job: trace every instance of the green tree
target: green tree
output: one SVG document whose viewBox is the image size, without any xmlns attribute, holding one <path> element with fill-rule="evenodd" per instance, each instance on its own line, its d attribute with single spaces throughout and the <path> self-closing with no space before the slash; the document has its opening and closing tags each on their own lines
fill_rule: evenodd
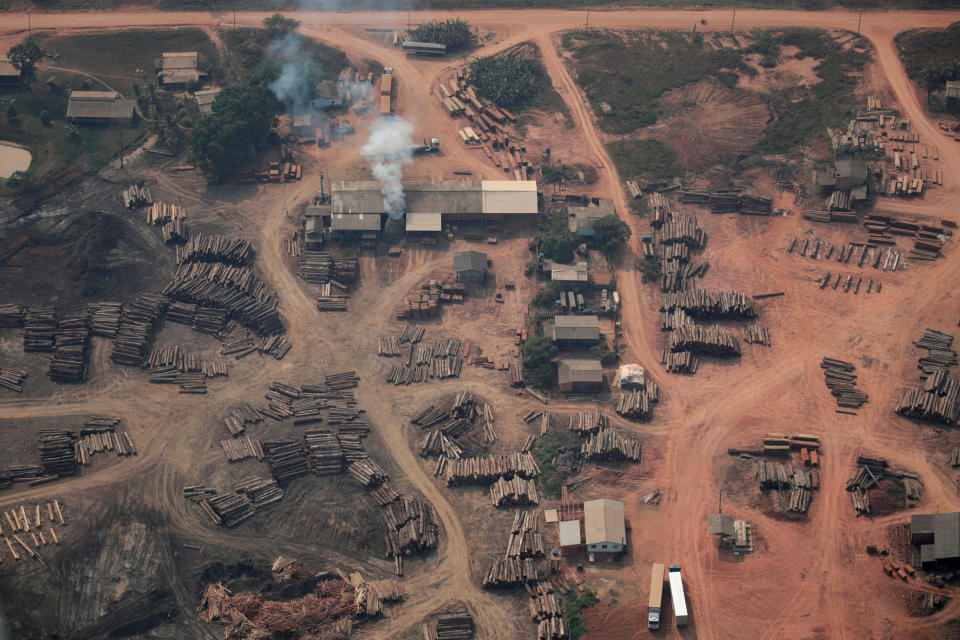
<svg viewBox="0 0 960 640">
<path fill-rule="evenodd" d="M 545 69 L 539 60 L 510 55 L 483 56 L 472 61 L 468 69 L 468 80 L 476 89 L 480 96 L 493 102 L 496 106 L 510 108 L 521 107 L 532 101 L 546 84 L 547 80 Z"/>
<path fill-rule="evenodd" d="M 604 253 L 609 256 L 625 244 L 627 239 L 631 237 L 632 232 L 629 226 L 615 214 L 611 214 L 597 220 L 593 227 L 595 241 Z"/>
<path fill-rule="evenodd" d="M 8 104 L 6 111 L 6 119 L 9 121 L 15 120 L 18 116 L 18 112 L 13 103 L 12 102 Z"/>
<path fill-rule="evenodd" d="M 558 354 L 558 348 L 545 336 L 539 336 L 528 339 L 523 345 L 522 350 L 523 362 L 528 380 L 539 387 L 549 387 L 553 385 L 555 378 L 555 372 L 553 360 Z"/>
<path fill-rule="evenodd" d="M 40 113 L 40 121 L 42 126 L 47 127 L 51 127 L 51 117 L 48 111 L 45 110 Z"/>
<path fill-rule="evenodd" d="M 438 21 L 419 25 L 408 32 L 412 40 L 419 42 L 440 43 L 446 45 L 447 52 L 454 52 L 472 45 L 475 41 L 475 36 L 468 23 L 460 18 L 450 20 Z"/>
<path fill-rule="evenodd" d="M 554 236 L 548 236 L 543 241 L 541 247 L 541 251 L 545 257 L 557 262 L 566 264 L 572 262 L 574 258 L 574 250 L 571 242 L 567 239 Z"/>
<path fill-rule="evenodd" d="M 200 120 L 192 131 L 190 142 L 190 154 L 200 167 L 212 173 L 219 179 L 229 177 L 253 158 L 257 150 L 265 146 L 275 126 L 279 105 L 271 92 L 265 88 L 243 84 L 226 88 L 218 94 L 212 106 L 213 112 Z"/>
<path fill-rule="evenodd" d="M 263 23 L 268 30 L 275 34 L 284 34 L 293 32 L 300 26 L 300 22 L 294 19 L 286 17 L 279 13 L 276 13 L 264 20 Z"/>
<path fill-rule="evenodd" d="M 21 77 L 28 80 L 32 79 L 34 75 L 36 62 L 40 60 L 44 55 L 42 50 L 32 38 L 27 38 L 22 42 L 15 45 L 9 49 L 7 57 L 11 62 L 21 73 Z"/>
</svg>

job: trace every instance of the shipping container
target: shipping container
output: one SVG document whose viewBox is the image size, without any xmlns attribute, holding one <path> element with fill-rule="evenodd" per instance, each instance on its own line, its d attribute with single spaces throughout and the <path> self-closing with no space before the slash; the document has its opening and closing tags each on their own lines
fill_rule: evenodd
<svg viewBox="0 0 960 640">
<path fill-rule="evenodd" d="M 669 568 L 669 578 L 671 597 L 675 618 L 675 623 L 678 628 L 686 626 L 688 622 L 688 615 L 684 592 L 683 584 L 680 565 L 676 564 L 672 564 Z"/>
</svg>

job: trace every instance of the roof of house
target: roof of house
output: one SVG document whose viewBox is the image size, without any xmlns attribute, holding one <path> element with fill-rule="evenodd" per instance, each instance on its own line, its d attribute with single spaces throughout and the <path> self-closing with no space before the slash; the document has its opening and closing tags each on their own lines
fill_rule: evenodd
<svg viewBox="0 0 960 640">
<path fill-rule="evenodd" d="M 856 178 L 867 179 L 867 165 L 864 160 L 857 158 L 840 158 L 835 161 L 836 173 L 838 177 L 849 178 Z"/>
<path fill-rule="evenodd" d="M 8 59 L 4 58 L 0 58 L 0 77 L 20 77 L 20 70 Z"/>
<path fill-rule="evenodd" d="M 476 271 L 481 271 L 486 269 L 487 265 L 487 254 L 476 251 L 462 251 L 454 254 L 453 267 L 455 272 Z"/>
<path fill-rule="evenodd" d="M 331 216 L 331 229 L 335 231 L 379 231 L 381 228 L 381 215 L 376 213 L 372 214 L 368 213 L 351 214 L 333 213 Z"/>
<path fill-rule="evenodd" d="M 554 321 L 553 340 L 590 340 L 594 341 L 599 339 L 599 325 L 598 316 L 594 315 L 585 315 L 581 316 L 571 315 L 561 315 L 555 317 Z"/>
<path fill-rule="evenodd" d="M 956 558 L 960 557 L 960 512 L 911 515 L 911 535 L 933 533 L 934 539 L 932 544 L 921 545 L 921 560 L 924 562 Z"/>
<path fill-rule="evenodd" d="M 624 512 L 623 502 L 606 499 L 599 499 L 584 502 L 584 524 L 586 544 L 590 545 L 604 542 L 622 544 L 626 543 Z"/>
<path fill-rule="evenodd" d="M 406 216 L 406 231 L 413 231 L 417 232 L 424 231 L 442 231 L 442 213 L 407 212 Z"/>
<path fill-rule="evenodd" d="M 601 199 L 598 205 L 593 205 L 581 207 L 568 207 L 569 223 L 569 228 L 571 232 L 589 236 L 593 235 L 593 224 L 598 220 L 606 216 L 616 214 L 614 205 L 612 200 L 608 199 Z"/>
<path fill-rule="evenodd" d="M 165 71 L 176 69 L 197 69 L 198 65 L 198 52 L 167 52 L 162 54 L 161 63 L 161 68 Z"/>
<path fill-rule="evenodd" d="M 558 281 L 587 282 L 589 280 L 588 265 L 584 260 L 571 265 L 553 263 L 551 270 L 551 280 Z"/>
<path fill-rule="evenodd" d="M 305 220 L 304 232 L 306 236 L 310 236 L 319 235 L 322 231 L 322 226 L 321 219 L 316 216 L 307 216 Z"/>
<path fill-rule="evenodd" d="M 560 360 L 558 368 L 558 379 L 560 384 L 569 383 L 603 383 L 603 378 L 602 367 L 600 361 L 595 359 L 578 359 L 572 358 Z"/>
<path fill-rule="evenodd" d="M 130 100 L 125 100 L 115 93 L 110 91 L 73 91 L 70 95 L 66 114 L 68 118 L 113 119 L 127 119 L 132 118 L 134 109 L 134 102 Z"/>
<path fill-rule="evenodd" d="M 562 521 L 558 523 L 559 543 L 561 547 L 574 546 L 582 544 L 581 527 L 581 522 L 578 520 L 571 521 Z"/>
<path fill-rule="evenodd" d="M 509 181 L 499 180 L 495 181 L 483 180 L 481 184 L 483 214 L 538 214 L 538 191 L 536 181 L 527 180 L 521 181 Z"/>
<path fill-rule="evenodd" d="M 164 84 L 185 84 L 199 79 L 199 72 L 195 69 L 164 69 L 162 72 L 162 80 Z"/>
<path fill-rule="evenodd" d="M 724 514 L 710 514 L 707 516 L 708 526 L 708 534 L 715 535 L 733 536 L 734 532 L 734 520 L 732 516 Z"/>
<path fill-rule="evenodd" d="M 212 113 L 212 105 L 220 89 L 209 89 L 193 92 L 201 114 L 208 114 Z"/>
</svg>

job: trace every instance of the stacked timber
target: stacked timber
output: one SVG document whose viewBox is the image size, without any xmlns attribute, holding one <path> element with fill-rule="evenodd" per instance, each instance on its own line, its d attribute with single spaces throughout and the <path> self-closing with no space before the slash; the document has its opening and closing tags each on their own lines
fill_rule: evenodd
<svg viewBox="0 0 960 640">
<path fill-rule="evenodd" d="M 131 185 L 120 193 L 125 207 L 130 210 L 136 209 L 142 206 L 153 204 L 152 196 L 149 189 L 141 185 Z"/>
<path fill-rule="evenodd" d="M 497 557 L 492 562 L 483 579 L 482 585 L 484 589 L 510 587 L 537 582 L 539 578 L 535 562 L 532 558 Z"/>
<path fill-rule="evenodd" d="M 350 475 L 361 483 L 364 487 L 371 488 L 377 487 L 387 481 L 388 475 L 382 467 L 372 459 L 357 460 L 348 466 L 347 471 Z"/>
<path fill-rule="evenodd" d="M 410 343 L 412 344 L 419 343 L 422 339 L 425 333 L 425 328 L 421 326 L 417 326 L 409 324 L 404 327 L 398 338 L 401 343 Z"/>
<path fill-rule="evenodd" d="M 249 499 L 244 495 L 236 493 L 228 493 L 202 499 L 199 503 L 204 510 L 216 524 L 231 528 L 250 518 L 254 515 L 254 509 Z"/>
<path fill-rule="evenodd" d="M 903 389 L 895 409 L 897 414 L 935 423 L 956 424 L 960 419 L 960 382 L 949 375 L 949 368 L 957 363 L 957 353 L 952 349 L 953 335 L 927 328 L 924 332 L 923 339 L 914 342 L 915 346 L 927 349 L 928 355 L 919 359 L 918 366 L 922 371 L 923 384 L 919 387 Z"/>
<path fill-rule="evenodd" d="M 616 401 L 615 410 L 617 414 L 634 420 L 645 421 L 652 419 L 653 409 L 658 400 L 658 389 L 655 383 L 648 381 L 644 390 L 628 391 L 620 393 Z"/>
<path fill-rule="evenodd" d="M 45 476 L 61 476 L 74 475 L 77 470 L 77 464 L 74 444 L 76 440 L 76 435 L 68 430 L 53 429 L 39 431 L 39 437 L 38 448 L 40 452 L 41 464 Z"/>
<path fill-rule="evenodd" d="M 436 515 L 431 504 L 407 496 L 403 496 L 384 506 L 381 513 L 388 531 L 385 537 L 387 555 L 396 557 L 423 553 L 436 547 L 439 529 Z"/>
<path fill-rule="evenodd" d="M 141 366 L 144 358 L 147 354 L 146 349 L 153 328 L 163 313 L 168 302 L 163 296 L 148 293 L 141 296 L 125 307 L 120 326 L 114 339 L 114 345 L 111 359 L 114 363 L 130 366 Z"/>
<path fill-rule="evenodd" d="M 533 557 L 543 557 L 545 553 L 543 538 L 539 531 L 539 521 L 537 511 L 516 511 L 513 523 L 511 527 L 505 554 L 506 557 L 524 558 Z"/>
<path fill-rule="evenodd" d="M 61 319 L 58 323 L 55 335 L 55 350 L 49 366 L 49 377 L 56 382 L 82 382 L 85 378 L 87 363 L 87 350 L 89 345 L 90 331 L 88 327 L 88 317 L 86 313 L 69 315 Z"/>
<path fill-rule="evenodd" d="M 184 209 L 181 205 L 161 202 L 153 202 L 147 213 L 147 223 L 156 225 L 159 224 L 164 224 L 171 221 L 179 221 L 186 218 L 186 213 Z"/>
<path fill-rule="evenodd" d="M 23 390 L 23 384 L 28 376 L 27 372 L 21 370 L 9 369 L 0 367 L 0 387 L 21 393 Z"/>
<path fill-rule="evenodd" d="M 331 276 L 333 260 L 331 255 L 327 252 L 321 251 L 304 250 L 300 255 L 298 270 L 298 276 L 306 282 L 314 284 L 321 284 L 329 282 Z"/>
<path fill-rule="evenodd" d="M 680 192 L 680 197 L 679 195 L 680 202 L 685 203 L 701 205 L 708 205 L 710 198 L 710 193 L 698 191 L 689 191 L 685 190 Z"/>
<path fill-rule="evenodd" d="M 196 311 L 192 321 L 192 328 L 199 332 L 214 335 L 220 334 L 226 328 L 228 313 L 226 309 L 214 307 L 197 306 Z"/>
<path fill-rule="evenodd" d="M 608 423 L 607 419 L 600 410 L 588 410 L 572 415 L 569 420 L 569 430 L 577 432 L 581 435 L 585 435 L 595 433 L 607 427 Z"/>
<path fill-rule="evenodd" d="M 651 227 L 658 228 L 671 219 L 673 214 L 669 201 L 662 193 L 656 192 L 651 192 L 648 197 L 648 207 L 650 211 L 650 223 Z M 636 198 L 639 194 L 639 188 L 638 191 Z"/>
<path fill-rule="evenodd" d="M 762 327 L 757 323 L 742 328 L 742 333 L 744 342 L 750 344 L 758 344 L 767 346 L 771 345 L 768 328 Z"/>
<path fill-rule="evenodd" d="M 490 487 L 491 500 L 494 507 L 499 507 L 513 505 L 534 505 L 539 504 L 536 488 L 534 480 L 516 476 L 508 480 L 502 477 L 498 478 Z"/>
<path fill-rule="evenodd" d="M 24 332 L 23 347 L 25 352 L 50 352 L 54 350 L 57 321 L 55 307 L 31 307 L 26 313 L 24 321 Z"/>
<path fill-rule="evenodd" d="M 92 335 L 111 338 L 115 337 L 120 325 L 122 313 L 122 304 L 117 302 L 102 302 L 88 305 L 88 314 L 90 317 Z"/>
<path fill-rule="evenodd" d="M 420 450 L 421 457 L 440 456 L 450 459 L 458 459 L 462 457 L 464 450 L 455 438 L 449 436 L 438 430 L 428 431 L 421 443 Z"/>
<path fill-rule="evenodd" d="M 255 477 L 251 477 L 241 482 L 234 486 L 235 493 L 239 494 L 243 494 L 247 497 L 254 508 L 258 509 L 282 499 L 283 495 L 283 491 L 275 480 Z"/>
<path fill-rule="evenodd" d="M 529 479 L 540 475 L 540 469 L 532 454 L 518 452 L 513 454 L 459 459 L 441 459 L 444 463 L 443 468 L 444 478 L 448 486 L 491 483 L 502 477 L 511 478 L 517 476 Z"/>
<path fill-rule="evenodd" d="M 396 357 L 400 356 L 400 342 L 398 338 L 394 336 L 380 336 L 378 340 L 378 355 L 381 357 Z"/>
<path fill-rule="evenodd" d="M 410 423 L 423 428 L 427 428 L 449 419 L 450 415 L 449 411 L 440 410 L 436 405 L 431 405 L 426 409 L 412 419 Z"/>
<path fill-rule="evenodd" d="M 679 327 L 675 327 L 669 338 L 669 350 L 675 352 L 681 351 L 697 353 L 704 353 L 717 356 L 732 357 L 741 355 L 739 343 L 730 331 L 717 325 L 711 327 L 690 323 Z"/>
<path fill-rule="evenodd" d="M 690 315 L 696 317 L 749 318 L 757 317 L 757 311 L 751 299 L 745 294 L 735 291 L 715 291 L 694 288 L 679 292 L 662 294 L 660 301 L 660 312 L 666 312 L 681 309 Z"/>
<path fill-rule="evenodd" d="M 466 610 L 452 611 L 438 616 L 436 623 L 435 632 L 431 640 L 470 640 L 473 636 L 474 626 L 471 614 Z"/>
<path fill-rule="evenodd" d="M 232 355 L 238 360 L 258 350 L 257 344 L 254 342 L 252 334 L 246 329 L 238 328 L 239 329 L 229 330 L 222 336 L 221 355 Z"/>
<path fill-rule="evenodd" d="M 589 436 L 586 442 L 581 445 L 581 455 L 587 459 L 595 459 L 620 461 L 627 460 L 637 462 L 641 461 L 642 445 L 639 440 L 609 429 L 605 429 Z"/>
<path fill-rule="evenodd" d="M 794 475 L 792 466 L 768 460 L 757 460 L 754 465 L 753 476 L 762 489 L 773 489 L 787 488 L 791 487 Z"/>
<path fill-rule="evenodd" d="M 745 215 L 750 215 L 769 216 L 772 212 L 772 201 L 771 199 L 751 194 L 742 194 L 739 198 L 739 211 Z"/>
<path fill-rule="evenodd" d="M 669 373 L 696 373 L 699 366 L 699 359 L 694 355 L 692 351 L 679 351 L 675 352 L 664 348 L 661 352 L 661 362 Z"/>
<path fill-rule="evenodd" d="M 711 213 L 722 213 L 735 212 L 739 205 L 739 196 L 737 190 L 726 190 L 710 193 L 708 197 L 707 205 Z"/>
<path fill-rule="evenodd" d="M 0 328 L 20 327 L 23 322 L 25 317 L 25 309 L 19 305 L 11 304 L 0 304 Z"/>
<path fill-rule="evenodd" d="M 384 483 L 382 486 L 370 492 L 370 497 L 376 502 L 378 506 L 383 507 L 400 498 L 400 496 L 388 483 Z"/>
<path fill-rule="evenodd" d="M 509 364 L 508 371 L 509 384 L 511 388 L 521 388 L 525 386 L 522 361 L 518 358 L 512 358 Z"/>
<path fill-rule="evenodd" d="M 239 266 L 249 265 L 254 257 L 254 250 L 248 241 L 237 238 L 230 238 L 223 236 L 197 233 L 184 246 L 177 249 L 177 264 L 183 264 L 189 262 L 216 262 Z"/>
<path fill-rule="evenodd" d="M 918 366 L 926 376 L 937 373 L 947 372 L 951 366 L 958 364 L 957 352 L 952 349 L 953 335 L 926 327 L 922 339 L 913 343 L 916 347 L 927 350 L 928 354 L 918 360 Z"/>
<path fill-rule="evenodd" d="M 696 217 L 683 214 L 673 213 L 662 222 L 656 234 L 656 240 L 661 245 L 682 245 L 691 249 L 702 249 L 706 243 L 706 233 L 700 228 Z M 652 220 L 650 226 L 655 226 Z"/>
<path fill-rule="evenodd" d="M 836 397 L 838 406 L 848 409 L 858 409 L 869 400 L 867 394 L 855 388 L 857 376 L 853 373 L 856 368 L 853 364 L 824 356 L 820 366 L 824 371 L 826 385 L 830 390 L 832 395 Z"/>
<path fill-rule="evenodd" d="M 332 475 L 339 474 L 343 468 L 343 450 L 339 438 L 331 430 L 310 430 L 303 433 L 304 446 L 311 471 L 317 475 Z"/>
<path fill-rule="evenodd" d="M 230 462 L 234 462 L 250 458 L 256 458 L 262 461 L 264 454 L 259 441 L 253 440 L 248 436 L 220 441 L 221 446 Z"/>
<path fill-rule="evenodd" d="M 170 244 L 182 242 L 186 242 L 189 237 L 189 230 L 187 224 L 181 220 L 174 220 L 163 224 L 161 231 L 162 239 L 165 244 Z"/>
<path fill-rule="evenodd" d="M 791 491 L 789 501 L 788 511 L 799 513 L 803 514 L 807 512 L 813 495 L 809 489 L 798 487 L 794 487 Z"/>
<path fill-rule="evenodd" d="M 201 485 L 192 485 L 183 488 L 183 497 L 195 503 L 199 503 L 200 501 L 205 499 L 209 496 L 214 496 L 218 493 L 215 488 L 208 487 Z"/>
<path fill-rule="evenodd" d="M 278 440 L 262 442 L 262 448 L 273 478 L 281 484 L 285 484 L 295 478 L 307 474 L 309 470 L 307 458 L 299 443 L 293 440 Z"/>
<path fill-rule="evenodd" d="M 198 307 L 194 304 L 173 301 L 168 305 L 165 317 L 166 321 L 183 324 L 192 324 Z"/>
</svg>

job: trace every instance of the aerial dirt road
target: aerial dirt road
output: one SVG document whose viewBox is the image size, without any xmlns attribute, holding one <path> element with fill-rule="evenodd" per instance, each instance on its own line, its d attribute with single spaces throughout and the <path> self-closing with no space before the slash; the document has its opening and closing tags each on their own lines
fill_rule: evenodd
<svg viewBox="0 0 960 640">
<path fill-rule="evenodd" d="M 852 517 L 842 483 L 859 446 L 896 461 L 912 438 L 875 426 L 888 419 L 890 399 L 901 381 L 893 374 L 871 378 L 870 394 L 878 399 L 840 429 L 828 428 L 838 422 L 831 405 L 805 406 L 799 397 L 824 391 L 815 362 L 822 349 L 845 347 L 838 338 L 816 339 L 817 326 L 782 329 L 816 346 L 816 353 L 784 349 L 759 366 L 734 368 L 720 376 L 679 377 L 667 375 L 659 366 L 655 297 L 629 266 L 616 272 L 623 299 L 622 318 L 630 356 L 651 369 L 667 400 L 661 408 L 667 417 L 661 475 L 669 481 L 671 496 L 662 506 L 664 546 L 675 557 L 683 557 L 698 638 L 795 638 L 797 620 L 813 611 L 826 638 L 858 638 L 857 628 L 872 625 L 843 606 L 844 594 L 856 586 L 855 576 L 844 575 L 850 551 L 868 531 L 877 532 L 890 522 L 858 520 Z M 823 488 L 801 534 L 761 520 L 780 564 L 771 564 L 760 555 L 749 560 L 769 573 L 772 593 L 781 571 L 790 593 L 775 593 L 778 605 L 772 615 L 763 611 L 764 593 L 736 596 L 758 601 L 760 611 L 750 610 L 751 634 L 742 635 L 728 609 L 734 595 L 725 592 L 737 569 L 717 562 L 713 542 L 704 535 L 702 515 L 715 510 L 715 460 L 744 422 L 760 416 L 769 422 L 761 431 L 791 431 L 790 418 L 799 415 L 821 436 L 824 444 Z M 484 621 L 479 638 L 512 638 L 511 626 L 498 615 L 499 602 L 480 590 L 471 576 L 469 536 L 444 492 L 439 491 L 409 450 L 403 428 L 373 382 L 364 380 L 357 392 L 399 470 L 435 505 L 444 529 L 438 565 L 416 580 L 433 588 L 432 595 L 412 597 L 394 620 L 361 631 L 366 636 L 390 639 L 452 599 L 462 600 Z M 265 282 L 278 292 L 294 349 L 282 363 L 265 361 L 262 372 L 219 393 L 211 412 L 220 411 L 276 377 L 316 367 L 312 354 L 325 353 L 324 366 L 350 368 L 355 356 L 350 327 L 337 326 L 344 318 L 319 318 L 313 303 L 285 264 L 280 242 L 286 211 L 309 197 L 316 184 L 307 181 L 266 210 L 256 237 Z M 556 51 L 555 33 L 583 26 L 584 11 L 486 10 L 476 11 L 413 13 L 412 20 L 460 16 L 479 26 L 511 25 L 508 37 L 480 49 L 486 55 L 530 39 L 540 47 L 547 70 L 587 145 L 583 155 L 598 167 L 598 185 L 623 213 L 629 206 L 589 105 Z M 368 42 L 345 30 L 358 25 L 403 27 L 408 13 L 294 13 L 306 35 L 399 70 L 401 113 L 420 127 L 450 121 L 430 94 L 441 68 L 411 63 L 397 50 Z M 885 12 L 864 14 L 861 31 L 876 47 L 876 59 L 901 108 L 924 139 L 943 139 L 929 120 L 896 54 L 893 37 L 906 28 L 943 26 L 960 17 L 960 12 Z M 190 404 L 150 388 L 141 380 L 124 391 L 92 392 L 55 401 L 0 402 L 0 417 L 83 414 L 95 410 L 137 416 L 150 409 L 164 413 L 168 422 L 188 421 Z M 198 526 L 180 498 L 175 459 L 190 454 L 192 443 L 166 443 L 162 434 L 143 428 L 139 475 L 157 466 L 163 471 L 146 481 L 154 502 L 169 512 L 173 527 L 206 539 L 255 551 L 258 542 Z M 960 263 L 960 252 L 952 251 L 914 288 L 894 289 L 884 301 L 900 315 L 891 315 L 885 342 L 890 345 L 891 373 L 905 368 L 917 355 L 904 347 L 917 332 L 914 317 L 901 309 L 919 309 L 949 290 Z M 145 11 L 31 14 L 31 29 L 62 31 L 174 26 L 215 27 L 233 16 L 194 12 Z M 732 11 L 619 10 L 590 12 L 591 27 L 686 29 L 706 18 L 706 29 L 729 30 Z M 857 13 L 739 10 L 736 29 L 790 26 L 857 29 Z M 0 498 L 0 505 L 129 480 L 129 470 L 118 465 L 72 480 Z M 425 263 L 377 292 L 366 313 L 386 325 L 396 297 L 428 274 L 435 264 Z M 959 506 L 933 463 L 909 459 L 913 469 L 929 480 L 927 490 L 943 508 Z M 960 152 L 945 144 L 940 149 L 948 194 L 960 183 Z M 26 31 L 26 14 L 1 14 L 0 33 L 18 37 Z M 491 173 L 489 166 L 461 147 L 444 152 L 482 173 Z M 259 26 L 268 13 L 238 12 L 237 26 Z M 918 625 L 934 625 L 960 613 L 960 601 L 953 601 L 945 611 Z M 913 202 L 918 211 L 960 220 L 958 212 Z M 646 230 L 643 221 L 626 214 L 635 243 Z M 428 105 L 420 111 L 401 107 L 414 104 Z M 286 546 L 291 554 L 304 549 Z"/>
</svg>

